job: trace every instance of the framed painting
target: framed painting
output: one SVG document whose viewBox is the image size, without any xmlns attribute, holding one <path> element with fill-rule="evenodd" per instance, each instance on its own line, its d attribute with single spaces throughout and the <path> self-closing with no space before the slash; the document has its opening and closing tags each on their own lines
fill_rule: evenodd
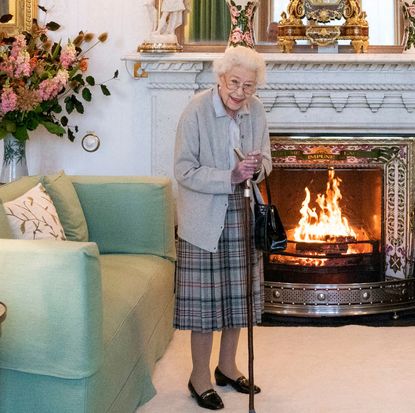
<svg viewBox="0 0 415 413">
<path fill-rule="evenodd" d="M 4 32 L 9 35 L 13 35 L 21 32 L 25 30 L 29 30 L 32 24 L 32 20 L 37 17 L 37 0 L 0 0 L 0 16 L 7 14 L 14 16 L 6 23 L 0 23 L 0 32 Z"/>
</svg>

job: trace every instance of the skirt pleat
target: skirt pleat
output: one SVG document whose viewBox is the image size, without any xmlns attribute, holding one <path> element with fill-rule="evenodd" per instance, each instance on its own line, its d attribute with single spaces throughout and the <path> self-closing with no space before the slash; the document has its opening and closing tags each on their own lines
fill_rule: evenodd
<svg viewBox="0 0 415 413">
<path fill-rule="evenodd" d="M 178 242 L 178 258 L 176 272 L 176 298 L 174 322 L 174 328 L 202 332 L 219 331 L 225 328 L 238 328 L 247 326 L 246 279 L 246 252 L 244 232 L 244 202 L 243 191 L 238 187 L 234 194 L 229 195 L 228 208 L 223 231 L 219 243 L 217 252 L 213 253 L 202 249 L 180 238 Z M 252 238 L 251 243 L 251 255 L 253 282 L 252 288 L 253 306 L 253 323 L 260 323 L 263 310 L 263 276 L 262 253 L 256 250 Z"/>
</svg>

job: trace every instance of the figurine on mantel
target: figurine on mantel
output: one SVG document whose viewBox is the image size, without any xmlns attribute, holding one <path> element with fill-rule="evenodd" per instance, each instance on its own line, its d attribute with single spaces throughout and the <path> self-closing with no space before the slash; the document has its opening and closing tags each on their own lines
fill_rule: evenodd
<svg viewBox="0 0 415 413">
<path fill-rule="evenodd" d="M 155 5 L 155 0 L 147 0 L 145 4 L 149 11 L 150 19 L 152 23 L 152 30 L 147 40 L 141 45 L 139 47 L 139 52 L 174 52 L 179 51 L 183 48 L 178 43 L 175 33 L 176 29 L 183 24 L 183 12 L 187 10 L 188 8 L 185 0 L 163 0 L 158 2 L 158 7 L 162 15 L 158 18 L 158 10 Z"/>
<path fill-rule="evenodd" d="M 144 4 L 145 6 L 148 10 L 149 18 L 152 25 L 151 32 L 155 32 L 157 28 L 158 18 L 158 14 L 157 9 L 155 6 L 155 0 L 146 0 Z"/>
<path fill-rule="evenodd" d="M 175 29 L 181 25 L 183 22 L 182 12 L 187 9 L 186 8 L 183 0 L 163 0 L 161 7 L 161 12 L 162 12 L 156 32 L 158 34 L 165 34 L 169 35 L 174 34 Z"/>
</svg>

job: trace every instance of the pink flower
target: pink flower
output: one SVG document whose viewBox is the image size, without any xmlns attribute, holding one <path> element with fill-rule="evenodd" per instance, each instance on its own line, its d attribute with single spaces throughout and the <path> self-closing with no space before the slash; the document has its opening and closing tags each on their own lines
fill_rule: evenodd
<svg viewBox="0 0 415 413">
<path fill-rule="evenodd" d="M 86 72 L 88 68 L 88 59 L 86 58 L 82 58 L 79 64 L 79 68 L 82 72 Z"/>
<path fill-rule="evenodd" d="M 3 91 L 1 95 L 1 110 L 3 114 L 15 110 L 17 106 L 17 96 L 13 90 L 8 87 L 3 89 Z"/>
<path fill-rule="evenodd" d="M 60 61 L 62 65 L 65 69 L 67 69 L 76 61 L 77 53 L 75 47 L 72 43 L 68 43 L 63 49 L 60 56 Z"/>
<path fill-rule="evenodd" d="M 240 28 L 236 27 L 238 28 L 233 29 L 231 36 L 231 42 L 234 43 L 238 43 L 242 41 L 243 39 L 243 34 Z"/>
<path fill-rule="evenodd" d="M 69 75 L 67 71 L 65 70 L 59 70 L 55 77 L 55 81 L 59 83 L 63 88 L 66 87 L 67 83 L 68 83 Z"/>
<path fill-rule="evenodd" d="M 13 42 L 12 47 L 10 54 L 12 57 L 17 58 L 17 57 L 26 46 L 26 40 L 24 35 L 22 34 L 20 34 L 16 36 L 16 40 Z"/>
<path fill-rule="evenodd" d="M 246 31 L 243 37 L 244 42 L 250 47 L 254 47 L 254 44 L 252 36 L 250 31 Z"/>
<path fill-rule="evenodd" d="M 28 52 L 25 52 L 21 51 L 19 55 L 16 58 L 15 64 L 16 64 L 15 72 L 15 76 L 17 77 L 26 76 L 30 76 L 32 72 L 33 68 L 30 61 L 30 56 Z"/>
<path fill-rule="evenodd" d="M 56 85 L 53 81 L 53 79 L 47 79 L 43 81 L 39 84 L 39 86 L 38 93 L 39 97 L 42 101 L 46 101 L 52 98 L 52 96 L 56 96 L 59 92 L 59 91 Z"/>
<path fill-rule="evenodd" d="M 237 8 L 236 6 L 231 6 L 230 8 L 230 12 L 231 16 L 235 17 L 235 18 L 239 17 L 240 13 L 240 12 Z"/>
<path fill-rule="evenodd" d="M 54 98 L 64 89 L 67 84 L 69 75 L 67 71 L 59 70 L 55 77 L 51 79 L 47 79 L 41 82 L 39 85 L 38 95 L 42 101 L 46 101 Z"/>
</svg>

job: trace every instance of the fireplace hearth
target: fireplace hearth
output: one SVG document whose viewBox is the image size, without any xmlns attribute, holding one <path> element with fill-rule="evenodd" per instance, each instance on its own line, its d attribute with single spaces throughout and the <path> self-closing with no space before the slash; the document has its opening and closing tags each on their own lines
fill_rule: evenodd
<svg viewBox="0 0 415 413">
<path fill-rule="evenodd" d="M 415 140 L 407 138 L 361 137 L 281 137 L 273 136 L 272 141 L 273 170 L 270 176 L 272 199 L 276 204 L 288 235 L 288 245 L 286 251 L 264 257 L 265 282 L 265 309 L 267 313 L 305 316 L 367 314 L 400 310 L 415 307 L 415 295 L 413 275 L 413 199 L 412 186 L 414 170 L 412 164 Z"/>
</svg>

